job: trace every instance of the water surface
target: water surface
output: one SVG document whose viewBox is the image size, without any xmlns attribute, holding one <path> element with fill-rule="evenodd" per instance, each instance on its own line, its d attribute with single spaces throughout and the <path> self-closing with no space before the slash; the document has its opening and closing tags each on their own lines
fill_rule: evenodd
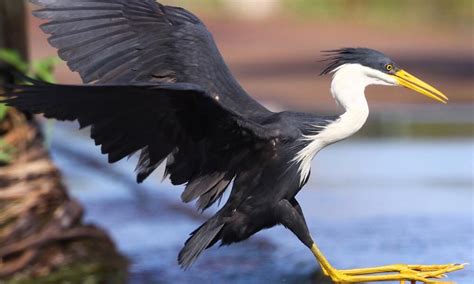
<svg viewBox="0 0 474 284">
<path fill-rule="evenodd" d="M 473 217 L 473 140 L 408 140 L 352 139 L 332 146 L 322 151 L 314 161 L 311 180 L 297 198 L 301 204 L 313 236 L 332 263 L 339 268 L 348 268 L 396 263 L 432 263 L 473 262 Z M 80 199 L 85 207 L 87 220 L 103 227 L 112 235 L 121 251 L 131 260 L 130 283 L 330 283 L 322 279 L 311 253 L 287 229 L 276 227 L 259 233 L 246 242 L 222 248 L 213 248 L 205 252 L 192 268 L 184 272 L 177 265 L 176 257 L 189 233 L 202 223 L 210 213 L 197 214 L 192 205 L 184 205 L 179 202 L 180 188 L 172 187 L 166 182 L 160 184 L 158 175 L 152 176 L 144 185 L 135 185 L 133 173 L 134 159 L 111 166 L 106 166 L 106 158 L 101 156 L 99 149 L 81 135 L 62 128 L 55 130 L 52 149 L 54 158 L 63 171 L 66 181 L 74 196 Z M 452 274 L 451 279 L 461 283 L 472 283 L 474 272 L 469 266 L 466 270 Z"/>
</svg>

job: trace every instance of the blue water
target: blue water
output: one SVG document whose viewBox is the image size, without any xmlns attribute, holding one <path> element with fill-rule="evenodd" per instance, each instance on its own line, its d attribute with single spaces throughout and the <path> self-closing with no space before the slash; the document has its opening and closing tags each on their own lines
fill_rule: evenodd
<svg viewBox="0 0 474 284">
<path fill-rule="evenodd" d="M 313 236 L 332 263 L 339 268 L 349 268 L 397 263 L 474 263 L 473 219 L 474 163 L 474 140 L 405 140 L 354 139 L 336 144 L 321 152 L 314 161 L 311 179 L 306 187 L 298 196 Z M 62 170 L 73 195 L 81 200 L 87 211 L 86 221 L 101 225 L 113 236 L 120 250 L 131 260 L 130 283 L 331 283 L 322 277 L 310 252 L 286 229 L 277 227 L 259 233 L 246 242 L 222 248 L 213 248 L 205 252 L 193 267 L 187 271 L 180 270 L 176 261 L 177 254 L 190 233 L 210 215 L 196 213 L 192 205 L 184 205 L 179 202 L 180 188 L 172 188 L 168 182 L 160 183 L 160 175 L 152 176 L 144 185 L 135 185 L 133 176 L 134 160 L 124 161 L 112 166 L 106 165 L 106 159 L 100 155 L 99 149 L 81 135 L 59 127 L 54 133 L 52 147 L 53 157 Z M 451 274 L 449 279 L 461 283 L 473 283 L 474 271 L 471 266 L 464 270 Z"/>
</svg>

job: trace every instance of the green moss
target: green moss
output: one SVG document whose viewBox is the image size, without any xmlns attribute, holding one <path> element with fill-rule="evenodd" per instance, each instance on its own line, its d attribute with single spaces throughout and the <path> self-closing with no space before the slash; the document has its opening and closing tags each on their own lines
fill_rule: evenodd
<svg viewBox="0 0 474 284">
<path fill-rule="evenodd" d="M 11 161 L 16 150 L 13 146 L 10 145 L 5 141 L 1 138 L 0 139 L 0 165 L 3 164 L 7 164 Z M 1 103 L 0 105 L 1 107 Z"/>
<path fill-rule="evenodd" d="M 0 121 L 2 121 L 6 116 L 8 107 L 4 104 L 0 104 Z"/>
</svg>

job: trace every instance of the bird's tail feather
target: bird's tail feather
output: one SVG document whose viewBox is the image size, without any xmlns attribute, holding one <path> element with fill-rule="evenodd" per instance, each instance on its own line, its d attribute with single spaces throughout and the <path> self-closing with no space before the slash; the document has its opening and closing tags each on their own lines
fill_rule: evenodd
<svg viewBox="0 0 474 284">
<path fill-rule="evenodd" d="M 225 223 L 217 216 L 212 218 L 206 222 L 193 232 L 191 233 L 191 237 L 187 240 L 184 247 L 180 252 L 178 257 L 178 261 L 182 268 L 186 269 L 190 267 L 203 251 L 207 248 L 211 246 L 217 241 L 216 237 L 222 229 Z"/>
</svg>

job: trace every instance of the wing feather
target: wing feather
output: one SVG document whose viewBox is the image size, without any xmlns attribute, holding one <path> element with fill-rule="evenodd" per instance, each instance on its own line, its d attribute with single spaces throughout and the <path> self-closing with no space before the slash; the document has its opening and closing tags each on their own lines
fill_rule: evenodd
<svg viewBox="0 0 474 284">
<path fill-rule="evenodd" d="M 219 199 L 234 177 L 250 163 L 256 164 L 262 145 L 272 145 L 269 141 L 275 138 L 275 131 L 269 126 L 253 122 L 225 108 L 198 86 L 190 84 L 178 83 L 154 85 L 85 85 L 81 86 L 49 84 L 29 79 L 32 85 L 15 86 L 16 92 L 7 93 L 5 102 L 9 105 L 33 113 L 43 113 L 46 117 L 62 120 L 78 120 L 81 127 L 91 126 L 91 137 L 101 148 L 102 153 L 108 155 L 109 162 L 114 163 L 137 152 L 141 153 L 136 169 L 138 182 L 142 182 L 167 158 L 166 170 L 173 184 L 187 184 L 182 196 L 183 201 L 189 202 L 197 199 L 199 209 L 206 209 Z"/>
<path fill-rule="evenodd" d="M 236 174 L 259 156 L 259 149 L 281 134 L 280 129 L 264 124 L 273 114 L 248 95 L 234 78 L 225 63 L 209 31 L 195 15 L 181 8 L 166 6 L 152 0 L 29 0 L 42 7 L 33 14 L 49 21 L 41 26 L 42 30 L 49 35 L 49 43 L 58 49 L 59 56 L 66 61 L 71 70 L 78 72 L 85 83 L 96 83 L 94 86 L 76 86 L 50 85 L 34 81 L 32 86 L 19 86 L 19 93 L 7 101 L 11 104 L 34 113 L 43 113 L 48 117 L 64 120 L 78 120 L 81 127 L 91 126 L 91 136 L 104 154 L 108 155 L 110 162 L 115 162 L 136 152 L 141 152 L 137 168 L 137 181 L 142 182 L 166 159 L 166 172 L 173 184 L 187 184 L 182 197 L 185 202 L 198 199 L 197 204 L 200 209 L 205 209 L 219 199 Z"/>
<path fill-rule="evenodd" d="M 259 104 L 246 93 L 234 78 L 222 58 L 209 31 L 195 15 L 181 8 L 166 6 L 152 0 L 30 0 L 43 8 L 34 12 L 35 16 L 50 21 L 42 26 L 43 31 L 51 35 L 49 39 L 50 43 L 59 50 L 59 56 L 67 62 L 71 70 L 79 72 L 85 83 L 139 83 L 162 82 L 161 74 L 168 74 L 164 80 L 167 82 L 190 83 L 198 85 L 208 93 L 217 95 L 226 107 L 241 115 L 252 116 L 270 115 L 269 111 Z"/>
</svg>

